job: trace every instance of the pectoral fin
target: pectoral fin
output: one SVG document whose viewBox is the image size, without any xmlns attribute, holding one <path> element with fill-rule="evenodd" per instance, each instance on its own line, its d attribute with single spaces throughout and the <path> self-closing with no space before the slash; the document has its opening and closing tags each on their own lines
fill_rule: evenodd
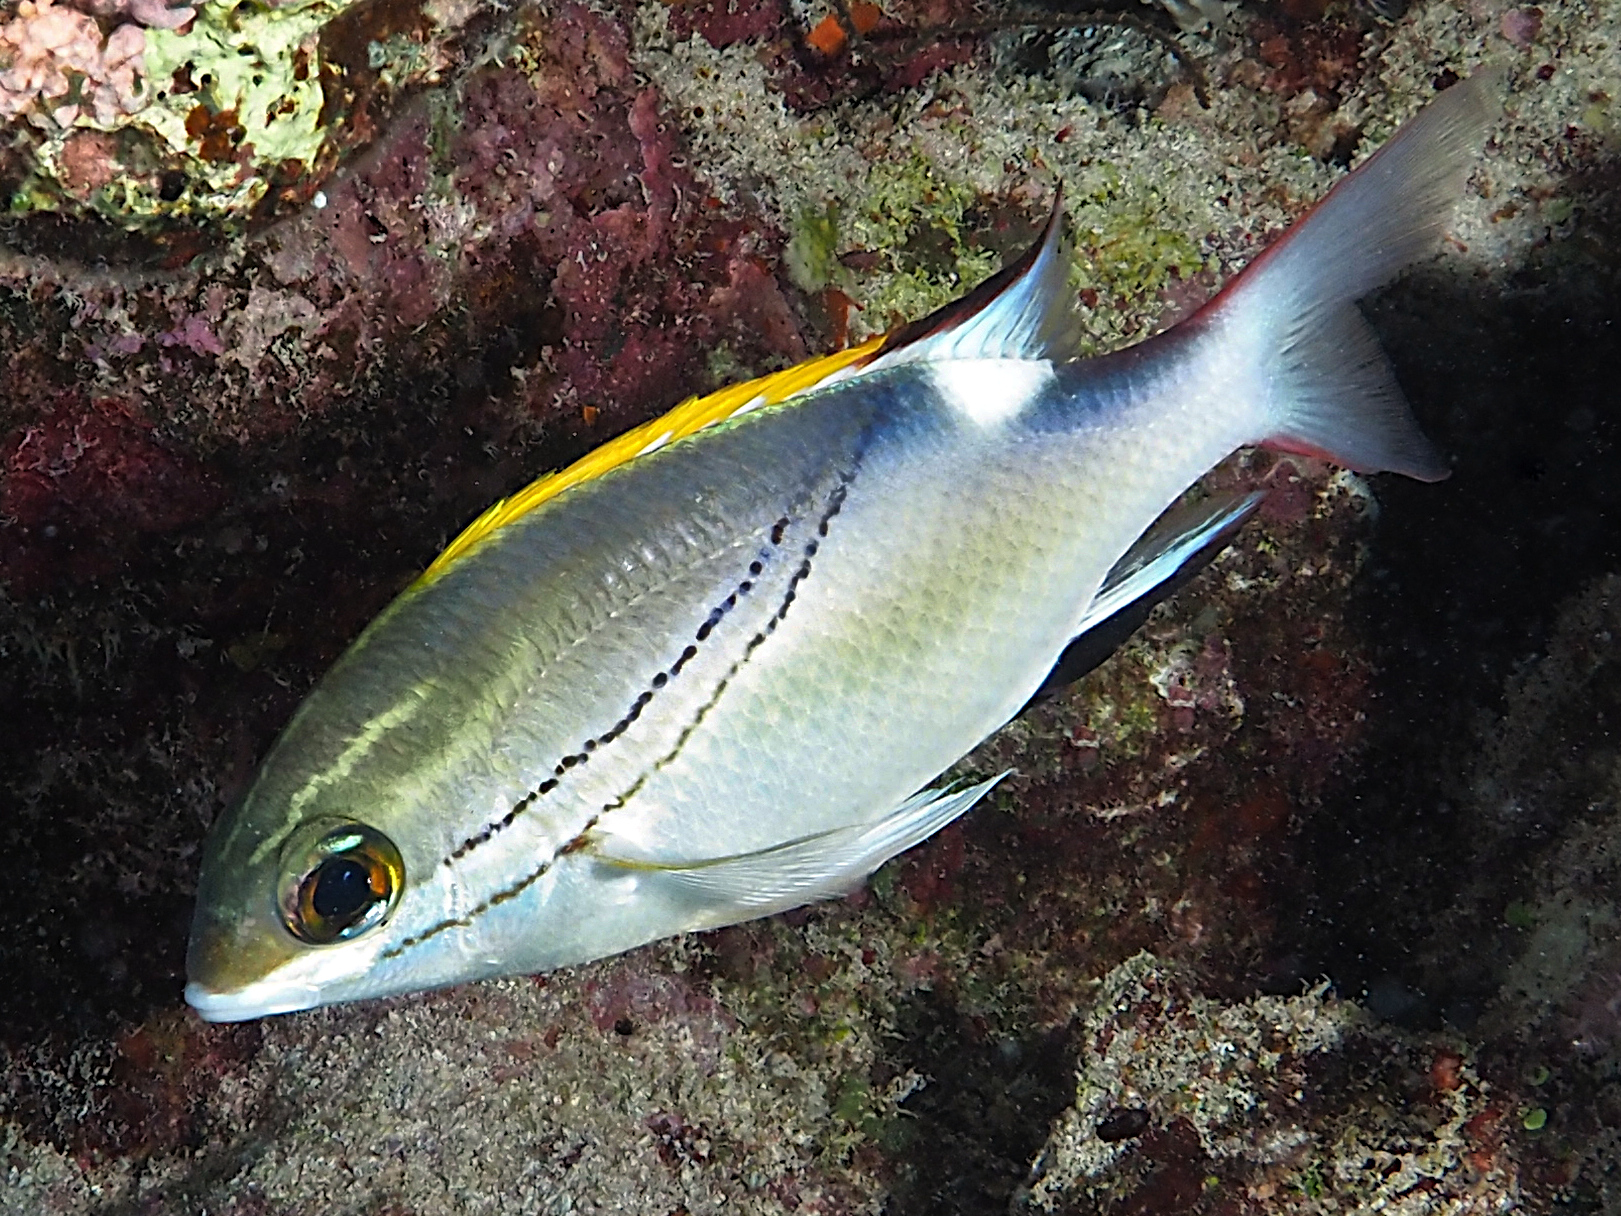
<svg viewBox="0 0 1621 1216">
<path fill-rule="evenodd" d="M 1219 495 L 1165 512 L 1111 570 L 1082 620 L 1078 631 L 1036 694 L 1037 699 L 1075 681 L 1103 662 L 1146 620 L 1152 609 L 1187 583 L 1230 543 L 1264 498 L 1262 491 L 1243 495 Z"/>
<path fill-rule="evenodd" d="M 757 852 L 712 858 L 672 860 L 624 855 L 608 842 L 608 851 L 595 851 L 596 859 L 603 865 L 656 873 L 700 901 L 726 914 L 717 924 L 755 916 L 763 916 L 847 893 L 887 860 L 917 844 L 965 813 L 1008 774 L 1004 773 L 967 788 L 920 791 L 883 818 L 793 840 Z"/>
</svg>

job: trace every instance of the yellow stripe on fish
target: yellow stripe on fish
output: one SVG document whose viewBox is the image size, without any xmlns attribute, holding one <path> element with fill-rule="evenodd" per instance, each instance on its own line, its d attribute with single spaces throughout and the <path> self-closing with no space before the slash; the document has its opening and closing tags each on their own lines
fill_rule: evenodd
<svg viewBox="0 0 1621 1216">
<path fill-rule="evenodd" d="M 887 339 L 881 335 L 853 347 L 699 397 L 691 397 L 661 416 L 636 427 L 598 447 L 565 468 L 542 476 L 510 498 L 499 500 L 468 525 L 423 572 L 417 583 L 424 584 L 434 581 L 478 543 L 568 489 L 594 479 L 619 466 L 670 443 L 757 408 L 779 404 L 810 389 L 830 383 L 839 373 L 860 368 L 877 354 Z"/>
</svg>

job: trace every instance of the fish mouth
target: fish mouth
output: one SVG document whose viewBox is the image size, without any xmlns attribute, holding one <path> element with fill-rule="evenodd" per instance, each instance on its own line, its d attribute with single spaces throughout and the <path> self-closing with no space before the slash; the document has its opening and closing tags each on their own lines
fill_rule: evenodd
<svg viewBox="0 0 1621 1216">
<path fill-rule="evenodd" d="M 273 926 L 216 913 L 208 916 L 199 908 L 187 950 L 185 1000 L 208 1022 L 233 1022 L 310 1008 L 322 1003 L 319 984 L 313 983 L 291 941 L 283 941 Z"/>
<path fill-rule="evenodd" d="M 313 986 L 281 984 L 266 982 L 231 991 L 216 991 L 197 981 L 191 981 L 185 987 L 185 1000 L 203 1020 L 212 1023 L 237 1022 L 309 1009 L 323 1002 L 319 990 Z"/>
<path fill-rule="evenodd" d="M 349 943 L 318 947 L 300 946 L 279 930 L 247 921 L 233 922 L 228 917 L 195 923 L 187 959 L 186 1002 L 207 1022 L 235 1022 L 306 1010 L 367 994 L 354 992 L 356 978 L 368 975 L 383 942 Z"/>
</svg>

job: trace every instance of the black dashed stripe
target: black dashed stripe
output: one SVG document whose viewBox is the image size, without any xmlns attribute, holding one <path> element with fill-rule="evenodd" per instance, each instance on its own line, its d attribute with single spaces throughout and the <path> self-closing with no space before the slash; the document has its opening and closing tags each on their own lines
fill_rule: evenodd
<svg viewBox="0 0 1621 1216">
<path fill-rule="evenodd" d="M 380 957 L 388 960 L 450 929 L 470 926 L 478 916 L 516 897 L 540 880 L 553 866 L 557 859 L 584 848 L 588 834 L 606 812 L 625 806 L 640 790 L 651 776 L 673 762 L 724 693 L 733 678 L 781 623 L 796 599 L 798 586 L 811 574 L 811 560 L 818 552 L 818 542 L 813 539 L 804 546 L 804 559 L 792 577 L 781 603 L 763 628 L 751 638 L 741 657 L 735 661 L 668 753 L 634 781 L 628 789 L 591 818 L 569 843 L 517 882 L 491 896 L 460 917 L 445 919 L 383 951 Z M 507 814 L 459 847 L 446 862 L 464 855 L 513 822 L 528 806 L 559 783 L 548 779 L 515 805 Z M 832 519 L 842 510 L 854 469 L 833 491 L 816 530 L 819 536 L 826 536 Z M 697 648 L 689 644 L 664 676 L 672 678 L 697 654 Z M 651 699 L 651 692 L 644 692 L 615 729 L 622 731 Z M 772 545 L 780 545 L 791 520 L 782 516 L 772 528 Z"/>
<path fill-rule="evenodd" d="M 509 887 L 504 888 L 460 916 L 440 921 L 384 950 L 380 958 L 397 958 L 411 948 L 457 927 L 470 927 L 478 916 L 519 896 L 542 879 L 558 860 L 585 847 L 588 834 L 603 816 L 629 803 L 653 775 L 674 762 L 736 676 L 783 621 L 799 592 L 799 585 L 811 576 L 811 560 L 819 550 L 818 540 L 809 540 L 804 547 L 804 557 L 788 583 L 781 603 L 731 667 L 665 756 L 631 783 L 631 787 L 592 816 L 567 845 Z M 558 786 L 558 781 L 548 778 L 526 795 L 499 819 L 477 835 L 462 842 L 445 862 L 450 863 L 508 827 L 536 801 Z M 857 452 L 855 465 L 835 487 L 817 524 L 817 537 L 825 537 L 834 517 L 844 508 L 849 486 L 861 462 L 861 452 Z M 625 717 L 598 738 L 598 743 L 619 736 L 641 713 L 653 697 L 652 691 L 644 691 L 637 699 Z M 652 678 L 653 689 L 664 687 L 700 652 L 695 645 L 687 645 L 675 662 Z M 793 520 L 784 515 L 772 525 L 772 547 L 780 546 Z M 752 588 L 752 582 L 742 582 L 720 611 L 722 615 Z M 759 561 L 749 562 L 749 574 L 756 577 L 764 571 L 763 561 L 771 554 L 761 553 Z M 706 617 L 698 639 L 703 641 L 714 628 Z M 575 762 L 586 759 L 583 753 Z"/>
<path fill-rule="evenodd" d="M 465 916 L 440 921 L 419 933 L 410 936 L 381 953 L 380 958 L 387 959 L 398 957 L 410 949 L 450 929 L 460 927 L 471 927 L 476 918 L 493 908 L 516 897 L 531 886 L 546 874 L 555 862 L 555 858 L 549 858 L 537 868 L 514 885 L 496 893 L 470 910 Z"/>
<path fill-rule="evenodd" d="M 655 675 L 649 688 L 641 693 L 622 717 L 604 733 L 584 743 L 580 751 L 563 756 L 553 767 L 553 778 L 543 782 L 517 802 L 506 814 L 465 839 L 445 857 L 444 864 L 448 866 L 465 857 L 509 827 L 542 796 L 558 786 L 559 779 L 571 769 L 588 761 L 599 748 L 617 739 L 637 720 L 653 698 L 655 692 L 664 688 L 698 653 L 698 646 L 688 645 L 668 670 Z M 713 608 L 696 633 L 696 642 L 705 642 L 724 618 L 753 587 L 753 582 L 746 579 L 720 604 Z M 772 530 L 773 545 L 779 545 L 781 537 L 791 522 L 787 516 L 779 518 Z M 750 575 L 759 575 L 771 554 L 764 552 L 749 565 Z"/>
<path fill-rule="evenodd" d="M 743 653 L 731 666 L 718 683 L 710 698 L 700 707 L 693 719 L 683 730 L 672 749 L 644 774 L 611 806 L 605 807 L 604 812 L 625 805 L 644 785 L 653 772 L 661 771 L 675 761 L 708 714 L 720 700 L 732 680 L 783 620 L 797 597 L 798 587 L 811 573 L 811 560 L 818 550 L 818 542 L 813 539 L 804 546 L 805 558 L 792 577 L 778 608 L 762 629 L 748 643 Z M 828 506 L 818 523 L 818 535 L 826 536 L 831 521 L 841 510 L 848 492 L 849 476 L 831 494 Z"/>
</svg>

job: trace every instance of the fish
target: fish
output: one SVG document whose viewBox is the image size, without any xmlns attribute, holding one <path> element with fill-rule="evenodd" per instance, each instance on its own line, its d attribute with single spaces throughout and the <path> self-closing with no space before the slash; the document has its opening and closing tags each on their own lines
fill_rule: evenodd
<svg viewBox="0 0 1621 1216">
<path fill-rule="evenodd" d="M 954 784 L 938 777 L 1038 696 L 1099 662 L 1157 600 L 1233 538 L 1260 495 L 1188 497 L 1189 488 L 1232 451 L 1254 444 L 1432 482 L 1450 471 L 1416 422 L 1357 301 L 1435 248 L 1496 111 L 1497 74 L 1486 70 L 1440 94 L 1191 317 L 1134 346 L 1088 359 L 1066 281 L 1060 203 L 1031 250 L 956 302 L 884 337 L 682 404 L 487 510 L 363 631 L 293 714 L 242 797 L 211 829 L 201 862 L 184 997 L 204 1020 L 234 1021 L 585 963 L 676 934 L 712 929 L 850 892 L 883 863 L 964 815 L 1007 775 Z"/>
</svg>

